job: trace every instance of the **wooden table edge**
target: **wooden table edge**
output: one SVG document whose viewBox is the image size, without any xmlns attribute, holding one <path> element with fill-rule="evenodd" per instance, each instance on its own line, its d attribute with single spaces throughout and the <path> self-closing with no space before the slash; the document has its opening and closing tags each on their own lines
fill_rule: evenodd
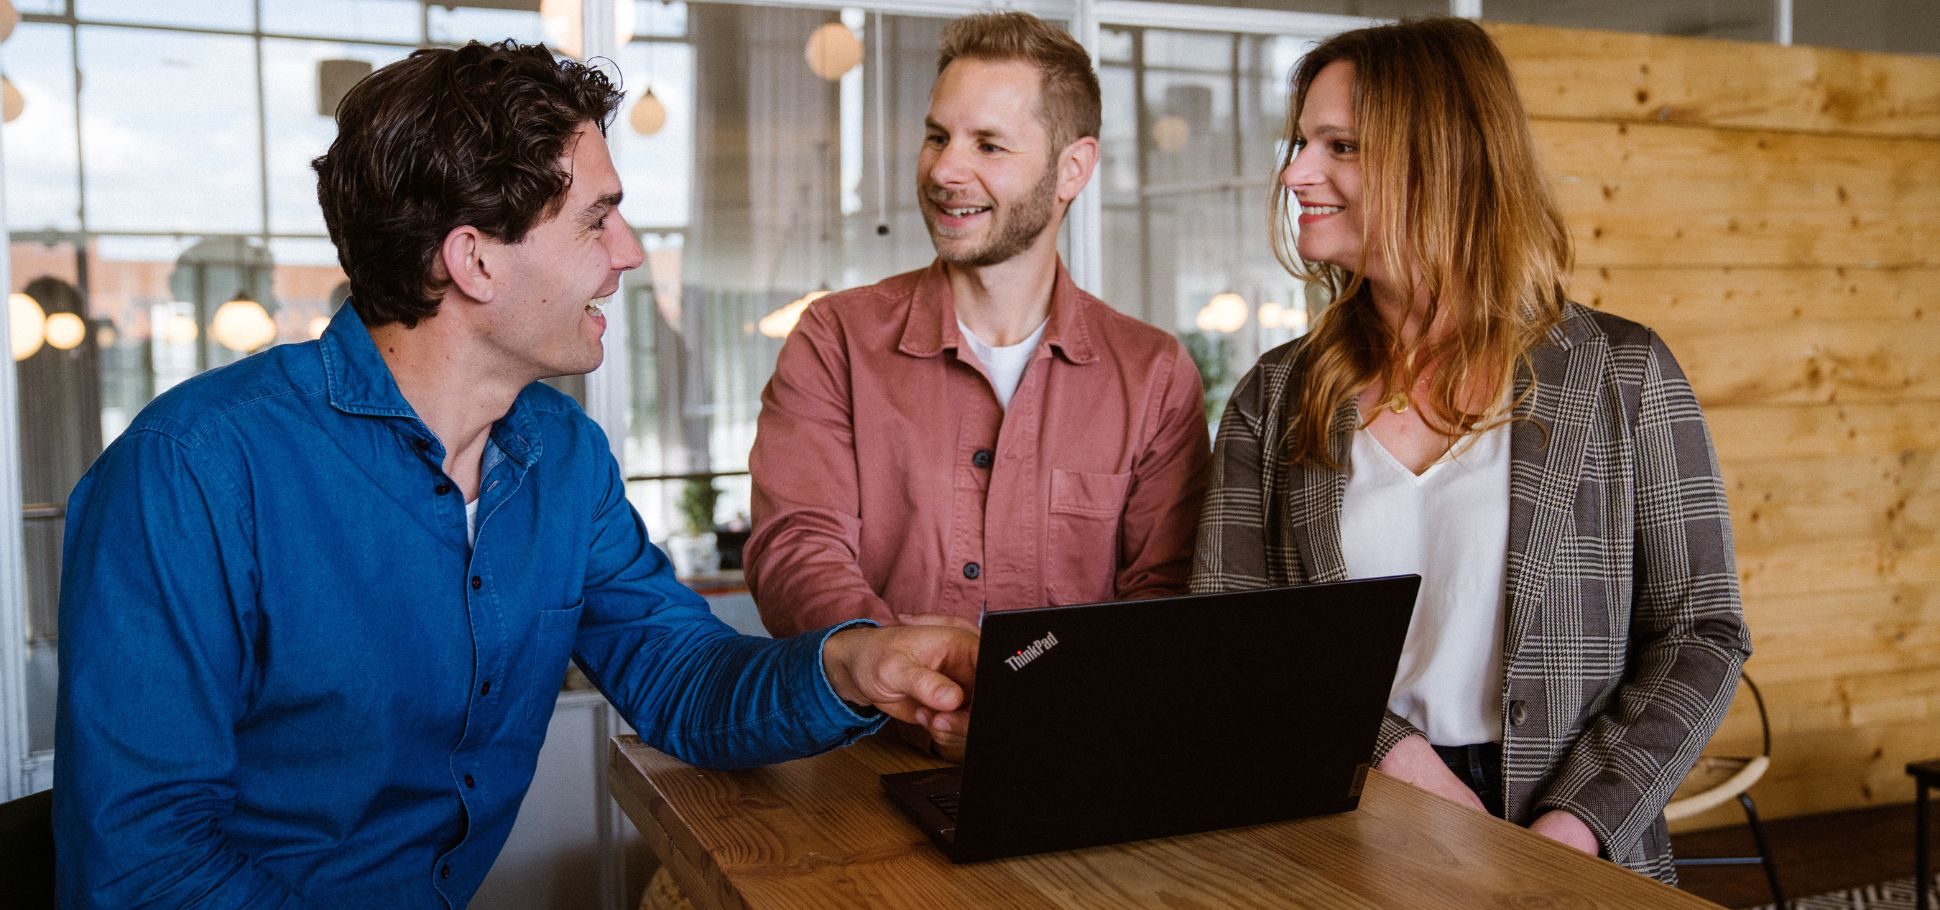
<svg viewBox="0 0 1940 910">
<path fill-rule="evenodd" d="M 735 888 L 729 875 L 712 859 L 693 828 L 661 794 L 651 775 L 667 769 L 690 767 L 627 734 L 609 739 L 608 783 L 614 798 L 683 891 L 700 908 L 722 907 L 731 910 L 750 910 L 746 899 Z M 1379 771 L 1369 773 L 1369 790 L 1382 790 L 1386 798 L 1402 802 L 1440 799 Z M 1627 870 L 1621 871 L 1663 889 L 1663 906 L 1720 907 L 1698 895 Z M 1525 847 L 1583 858 L 1574 848 L 1534 835 Z M 896 765 L 927 766 L 935 763 L 912 753 Z M 1487 818 L 1493 824 L 1512 824 L 1499 818 Z M 1432 802 L 1430 812 L 1448 808 Z M 637 758 L 648 759 L 655 767 L 644 766 Z M 842 756 L 849 761 L 861 761 L 853 756 Z M 803 760 L 827 757 L 828 753 Z"/>
<path fill-rule="evenodd" d="M 713 867 L 691 824 L 666 824 L 655 811 L 670 813 L 678 821 L 678 811 L 657 792 L 647 770 L 636 762 L 625 746 L 630 743 L 651 749 L 631 734 L 610 737 L 607 776 L 609 790 L 625 815 L 630 819 L 683 894 L 712 896 L 713 902 L 696 906 L 717 906 L 731 910 L 748 910 L 745 900 L 736 892 L 726 877 L 717 871 L 711 876 L 704 870 Z M 653 795 L 648 798 L 635 790 L 642 785 Z"/>
</svg>

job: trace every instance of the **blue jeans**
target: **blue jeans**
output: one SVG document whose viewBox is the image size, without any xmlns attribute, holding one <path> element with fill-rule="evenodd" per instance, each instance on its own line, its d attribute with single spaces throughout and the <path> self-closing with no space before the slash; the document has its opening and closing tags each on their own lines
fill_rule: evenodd
<svg viewBox="0 0 1940 910">
<path fill-rule="evenodd" d="M 1499 818 L 1505 815 L 1501 775 L 1502 749 L 1499 743 L 1480 743 L 1461 746 L 1433 746 L 1435 751 L 1454 774 L 1478 796 L 1491 814 Z"/>
</svg>

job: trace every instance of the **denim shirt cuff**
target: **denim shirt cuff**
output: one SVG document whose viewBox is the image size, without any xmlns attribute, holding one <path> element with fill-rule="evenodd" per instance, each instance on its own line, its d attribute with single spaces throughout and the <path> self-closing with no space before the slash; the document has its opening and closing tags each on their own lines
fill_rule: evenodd
<svg viewBox="0 0 1940 910">
<path fill-rule="evenodd" d="M 858 712 L 836 693 L 827 675 L 825 662 L 822 656 L 828 639 L 836 633 L 855 627 L 879 627 L 873 620 L 855 619 L 833 626 L 818 634 L 816 650 L 815 673 L 825 697 L 819 700 L 825 709 L 825 719 L 833 725 L 850 732 L 849 741 L 874 732 L 886 723 L 887 716 L 871 707 L 866 715 Z"/>
</svg>

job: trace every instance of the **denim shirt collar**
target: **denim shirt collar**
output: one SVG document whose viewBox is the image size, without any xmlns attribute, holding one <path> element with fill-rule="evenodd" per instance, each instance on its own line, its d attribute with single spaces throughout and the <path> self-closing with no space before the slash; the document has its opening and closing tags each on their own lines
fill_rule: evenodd
<svg viewBox="0 0 1940 910">
<path fill-rule="evenodd" d="M 326 393 L 331 406 L 346 414 L 407 420 L 415 433 L 442 450 L 442 445 L 405 397 L 348 297 L 334 316 L 319 342 Z M 493 423 L 491 438 L 506 458 L 527 468 L 540 456 L 539 434 L 531 411 L 533 388 L 522 389 L 508 413 Z"/>
</svg>

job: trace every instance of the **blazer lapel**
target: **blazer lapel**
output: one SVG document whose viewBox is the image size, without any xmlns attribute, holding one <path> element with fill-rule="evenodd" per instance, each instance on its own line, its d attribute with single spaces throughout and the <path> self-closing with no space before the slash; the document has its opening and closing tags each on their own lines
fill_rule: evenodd
<svg viewBox="0 0 1940 910">
<path fill-rule="evenodd" d="M 1290 581 L 1309 583 L 1345 581 L 1348 573 L 1341 542 L 1340 522 L 1346 479 L 1345 470 L 1332 470 L 1320 465 L 1302 464 L 1293 466 L 1286 487 L 1289 491 L 1284 531 L 1297 552 L 1305 576 Z M 1355 403 L 1350 400 L 1337 409 L 1329 429 L 1329 448 L 1336 463 L 1347 466 L 1352 434 L 1359 429 L 1359 415 Z"/>
<path fill-rule="evenodd" d="M 1574 528 L 1574 504 L 1588 437 L 1593 427 L 1598 383 L 1607 353 L 1607 345 L 1581 342 L 1588 337 L 1588 319 L 1571 306 L 1544 342 L 1531 352 L 1529 369 L 1518 373 L 1515 392 L 1519 398 L 1534 382 L 1534 391 L 1518 406 L 1511 439 L 1510 506 L 1505 586 L 1505 666 L 1510 666 L 1538 620 L 1558 545 Z"/>
</svg>

